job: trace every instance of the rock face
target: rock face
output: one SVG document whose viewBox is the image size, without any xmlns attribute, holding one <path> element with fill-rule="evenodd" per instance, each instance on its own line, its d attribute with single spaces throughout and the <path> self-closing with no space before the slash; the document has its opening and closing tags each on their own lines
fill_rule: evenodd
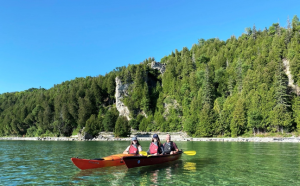
<svg viewBox="0 0 300 186">
<path fill-rule="evenodd" d="M 153 61 L 153 62 L 150 63 L 150 67 L 153 69 L 156 69 L 160 71 L 162 75 L 165 71 L 166 69 L 166 64 L 161 63 Z"/>
<path fill-rule="evenodd" d="M 77 135 L 78 135 L 78 139 L 81 140 L 89 139 L 93 139 L 93 136 L 92 135 L 85 132 L 84 129 L 86 127 L 83 127 L 83 129 L 81 129 Z"/>
<path fill-rule="evenodd" d="M 122 84 L 121 79 L 118 77 L 117 76 L 115 80 L 116 82 L 116 91 L 115 95 L 116 99 L 116 107 L 119 112 L 119 115 L 127 117 L 128 120 L 130 120 L 130 116 L 129 118 L 130 113 L 128 107 L 124 105 L 123 101 L 122 103 L 122 99 L 124 96 L 128 96 L 128 90 L 129 84 Z"/>
<path fill-rule="evenodd" d="M 130 112 L 128 108 L 122 101 L 123 98 L 127 96 L 128 96 L 129 86 L 131 84 L 123 84 L 120 78 L 118 77 L 115 78 L 116 86 L 116 90 L 115 94 L 116 102 L 116 107 L 118 111 L 120 116 L 125 116 L 129 121 L 130 119 Z M 157 62 L 154 61 L 147 65 L 150 65 L 150 68 L 159 70 L 162 75 L 165 72 L 166 68 L 166 64 L 164 64 Z M 157 82 L 155 78 L 154 79 L 150 77 L 149 78 L 147 74 L 145 81 L 147 82 L 148 86 L 151 86 L 156 87 L 156 82 Z M 146 113 L 143 112 L 139 113 L 143 115 L 147 118 L 147 117 Z"/>
<path fill-rule="evenodd" d="M 285 70 L 284 70 L 286 74 L 288 77 L 288 86 L 290 86 L 292 88 L 293 92 L 297 94 L 298 95 L 300 95 L 300 88 L 296 85 L 298 84 L 294 84 L 294 80 L 291 73 L 290 69 L 290 65 L 288 60 L 287 59 L 283 59 L 283 64 L 285 68 Z"/>
<path fill-rule="evenodd" d="M 169 114 L 171 109 L 176 109 L 176 110 L 180 109 L 180 106 L 178 102 L 176 102 L 178 101 L 169 97 L 168 97 L 166 98 L 165 99 L 163 105 L 165 109 L 164 114 L 163 112 L 163 117 L 166 119 Z"/>
</svg>

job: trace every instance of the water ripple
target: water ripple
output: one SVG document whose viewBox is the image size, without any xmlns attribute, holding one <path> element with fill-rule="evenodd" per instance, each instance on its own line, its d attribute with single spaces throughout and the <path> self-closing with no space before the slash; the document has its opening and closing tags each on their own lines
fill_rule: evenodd
<svg viewBox="0 0 300 186">
<path fill-rule="evenodd" d="M 159 165 L 128 169 L 124 166 L 89 170 L 80 170 L 71 163 L 70 157 L 81 157 L 89 159 L 98 158 L 122 152 L 128 146 L 128 142 L 66 142 L 32 141 L 0 141 L 0 185 L 83 185 L 164 185 L 168 184 L 183 185 L 300 185 L 299 173 L 300 161 L 300 145 L 295 143 L 253 143 L 191 142 L 177 142 L 178 146 L 183 149 L 197 151 L 197 156 L 192 156 L 183 155 L 180 160 Z M 147 149 L 149 142 L 142 142 L 142 146 Z"/>
</svg>

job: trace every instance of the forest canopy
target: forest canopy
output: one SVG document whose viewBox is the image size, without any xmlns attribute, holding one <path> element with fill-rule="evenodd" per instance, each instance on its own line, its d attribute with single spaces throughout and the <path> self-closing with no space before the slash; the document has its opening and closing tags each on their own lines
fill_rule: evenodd
<svg viewBox="0 0 300 186">
<path fill-rule="evenodd" d="M 185 47 L 180 51 L 176 49 L 170 54 L 162 58 L 160 62 L 167 67 L 164 73 L 150 67 L 150 63 L 156 60 L 150 57 L 139 64 L 118 67 L 109 73 L 103 76 L 79 78 L 56 85 L 49 89 L 33 88 L 24 91 L 0 94 L 0 136 L 70 136 L 74 132 L 85 127 L 85 131 L 95 136 L 101 131 L 112 131 L 118 136 L 127 136 L 130 132 L 130 128 L 141 131 L 186 131 L 189 135 L 206 137 L 217 136 L 229 136 L 234 137 L 246 134 L 256 134 L 262 132 L 291 132 L 300 130 L 300 100 L 299 96 L 300 74 L 300 24 L 298 16 L 294 16 L 291 22 L 287 19 L 287 26 L 283 27 L 277 23 L 258 31 L 254 25 L 245 29 L 245 33 L 238 37 L 232 36 L 225 41 L 214 38 L 206 40 L 201 39 L 189 49 Z M 123 84 L 129 84 L 128 95 L 122 100 L 130 112 L 130 120 L 120 115 L 116 107 L 115 91 L 116 87 L 116 77 L 120 78 Z"/>
</svg>

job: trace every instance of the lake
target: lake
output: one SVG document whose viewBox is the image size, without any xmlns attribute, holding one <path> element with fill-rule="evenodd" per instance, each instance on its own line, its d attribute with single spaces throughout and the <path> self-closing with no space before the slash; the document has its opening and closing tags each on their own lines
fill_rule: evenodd
<svg viewBox="0 0 300 186">
<path fill-rule="evenodd" d="M 300 144 L 296 143 L 253 143 L 231 142 L 176 142 L 179 148 L 185 150 L 194 150 L 198 153 L 194 156 L 182 155 L 181 159 L 176 161 L 158 165 L 129 169 L 125 166 L 114 167 L 86 170 L 79 170 L 70 160 L 71 157 L 77 157 L 89 159 L 99 158 L 113 154 L 122 153 L 130 143 L 125 141 L 105 142 L 96 142 L 90 141 L 86 142 L 74 141 L 0 141 L 0 185 L 79 185 L 164 185 L 169 184 L 178 185 L 300 185 Z M 146 152 L 150 142 L 141 142 L 142 147 Z"/>
</svg>

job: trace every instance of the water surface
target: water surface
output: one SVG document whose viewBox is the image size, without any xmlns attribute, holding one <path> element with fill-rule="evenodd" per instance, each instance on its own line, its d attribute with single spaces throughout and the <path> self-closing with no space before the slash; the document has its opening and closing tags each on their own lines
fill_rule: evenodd
<svg viewBox="0 0 300 186">
<path fill-rule="evenodd" d="M 180 160 L 159 165 L 128 169 L 124 166 L 104 168 L 88 170 L 79 170 L 70 160 L 71 157 L 77 157 L 91 159 L 98 158 L 122 152 L 128 146 L 129 142 L 110 142 L 44 141 L 0 141 L 0 185 L 114 185 L 197 185 L 300 185 L 300 144 L 296 143 L 250 143 L 228 142 L 176 142 L 179 148 L 185 150 L 197 150 L 197 155 L 193 156 L 183 155 Z M 143 150 L 147 150 L 150 142 L 141 142 Z"/>
</svg>

